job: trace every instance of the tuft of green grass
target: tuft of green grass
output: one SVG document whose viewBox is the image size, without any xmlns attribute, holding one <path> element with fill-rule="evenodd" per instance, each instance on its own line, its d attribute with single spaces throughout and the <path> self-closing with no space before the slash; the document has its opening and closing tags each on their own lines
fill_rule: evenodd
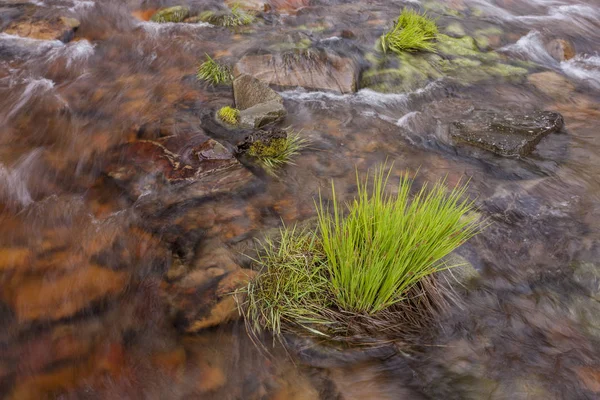
<svg viewBox="0 0 600 400">
<path fill-rule="evenodd" d="M 230 125 L 236 125 L 239 123 L 239 119 L 240 113 L 238 109 L 229 106 L 225 106 L 220 109 L 217 113 L 217 117 L 222 121 Z"/>
<path fill-rule="evenodd" d="M 405 8 L 394 23 L 394 27 L 388 32 L 381 36 L 381 47 L 384 52 L 391 51 L 398 53 L 406 51 L 426 51 L 435 52 L 435 44 L 433 41 L 436 37 L 438 30 L 436 23 L 425 14 L 421 14 L 413 10 Z"/>
<path fill-rule="evenodd" d="M 223 84 L 228 84 L 233 81 L 233 77 L 230 68 L 226 66 L 221 65 L 215 61 L 207 54 L 205 54 L 206 58 L 206 61 L 199 65 L 197 72 L 197 78 L 204 81 L 208 82 L 214 85 Z"/>
<path fill-rule="evenodd" d="M 319 230 L 324 251 L 327 257 L 327 268 L 330 278 L 331 290 L 339 307 L 350 312 L 374 314 L 405 300 L 410 289 L 427 276 L 448 267 L 441 260 L 477 233 L 480 227 L 469 215 L 474 206 L 472 201 L 460 200 L 465 196 L 466 186 L 457 186 L 447 193 L 445 182 L 440 180 L 430 188 L 425 184 L 410 201 L 412 182 L 406 174 L 401 178 L 397 194 L 393 195 L 385 192 L 391 170 L 382 168 L 375 171 L 371 184 L 367 179 L 361 182 L 357 177 L 358 197 L 344 208 L 336 198 L 333 184 L 332 214 L 320 201 L 317 207 Z"/>
<path fill-rule="evenodd" d="M 308 145 L 308 139 L 301 137 L 299 133 L 294 131 L 288 131 L 286 138 L 266 146 L 259 143 L 254 143 L 249 149 L 248 154 L 256 158 L 259 163 L 264 168 L 266 172 L 272 175 L 276 175 L 279 169 L 286 165 L 294 165 L 293 158 L 297 154 Z"/>
<path fill-rule="evenodd" d="M 255 17 L 241 9 L 239 5 L 235 3 L 231 8 L 228 13 L 221 14 L 210 11 L 201 14 L 200 16 L 203 21 L 210 23 L 214 25 L 226 27 L 235 27 L 247 25 L 251 24 L 255 21 Z"/>
<path fill-rule="evenodd" d="M 411 198 L 412 181 L 406 173 L 401 177 L 396 194 L 388 192 L 387 188 L 392 169 L 384 165 L 362 181 L 357 176 L 358 196 L 344 207 L 337 198 L 333 184 L 331 207 L 325 205 L 321 199 L 315 203 L 318 223 L 316 229 L 281 228 L 279 240 L 266 239 L 262 244 L 262 250 L 254 261 L 262 271 L 248 286 L 246 301 L 242 306 L 247 325 L 254 334 L 266 329 L 278 337 L 284 330 L 299 328 L 312 334 L 345 341 L 351 336 L 363 341 L 366 335 L 397 335 L 405 338 L 422 336 L 436 311 L 442 309 L 452 296 L 448 289 L 436 284 L 435 273 L 458 265 L 445 265 L 444 258 L 484 227 L 473 215 L 474 202 L 464 198 L 466 186 L 459 184 L 447 191 L 444 179 L 431 186 L 425 185 Z"/>
<path fill-rule="evenodd" d="M 189 14 L 189 9 L 185 7 L 181 6 L 172 6 L 174 7 L 165 8 L 158 11 L 151 17 L 150 21 L 160 23 L 174 22 L 175 23 L 182 22 Z"/>
<path fill-rule="evenodd" d="M 325 272 L 325 262 L 322 251 L 319 247 L 319 241 L 314 233 L 305 229 L 299 230 L 294 227 L 282 227 L 278 240 L 266 239 L 258 244 L 263 248 L 255 263 L 261 267 L 259 278 L 249 283 L 247 291 L 245 318 L 252 332 L 258 333 L 264 330 L 271 331 L 277 337 L 287 325 L 294 325 L 303 327 L 314 333 L 320 333 L 313 326 L 329 323 L 323 316 L 324 311 L 329 305 L 327 299 L 322 296 L 327 290 L 328 283 Z"/>
</svg>

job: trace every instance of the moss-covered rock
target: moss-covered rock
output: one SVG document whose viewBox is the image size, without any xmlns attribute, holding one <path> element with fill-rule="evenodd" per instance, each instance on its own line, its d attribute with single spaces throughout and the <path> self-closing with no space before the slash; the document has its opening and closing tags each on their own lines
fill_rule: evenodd
<svg viewBox="0 0 600 400">
<path fill-rule="evenodd" d="M 525 79 L 530 66 L 523 62 L 518 61 L 510 62 L 514 65 L 503 62 L 503 58 L 499 53 L 492 51 L 485 52 L 480 50 L 475 39 L 470 36 L 454 37 L 444 34 L 437 34 L 437 54 L 417 53 L 403 53 L 392 56 L 383 56 L 377 52 L 369 54 L 364 58 L 371 63 L 372 67 L 363 72 L 361 80 L 361 87 L 388 93 L 412 91 L 424 86 L 428 83 L 443 77 L 451 78 L 461 85 L 471 85 L 485 80 L 496 79 L 515 81 L 521 81 Z M 498 34 L 498 29 L 490 28 L 479 32 L 482 36 L 486 34 Z M 459 34 L 457 26 L 449 30 L 454 30 Z"/>
<path fill-rule="evenodd" d="M 153 22 L 163 23 L 172 22 L 176 23 L 183 22 L 189 15 L 189 8 L 182 6 L 172 6 L 174 7 L 165 8 L 158 11 L 149 19 Z"/>
<path fill-rule="evenodd" d="M 255 157 L 263 158 L 268 157 L 276 157 L 281 154 L 286 150 L 287 144 L 287 139 L 284 135 L 283 137 L 265 137 L 255 141 L 249 146 L 248 151 L 248 155 Z"/>
</svg>

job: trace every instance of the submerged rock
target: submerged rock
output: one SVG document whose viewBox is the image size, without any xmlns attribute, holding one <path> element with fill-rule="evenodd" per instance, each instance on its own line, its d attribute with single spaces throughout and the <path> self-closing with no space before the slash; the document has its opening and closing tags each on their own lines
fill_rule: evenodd
<svg viewBox="0 0 600 400">
<path fill-rule="evenodd" d="M 543 93 L 554 98 L 563 99 L 568 98 L 575 90 L 575 85 L 570 82 L 567 78 L 553 71 L 547 71 L 531 74 L 528 78 L 528 82 L 534 86 L 537 89 Z"/>
<path fill-rule="evenodd" d="M 359 70 L 356 62 L 349 58 L 340 57 L 336 55 L 320 53 L 312 56 L 307 54 L 294 57 L 285 57 L 268 54 L 264 55 L 252 55 L 243 57 L 234 67 L 234 76 L 245 74 L 251 75 L 268 84 L 284 88 L 302 87 L 311 90 L 321 90 L 339 93 L 354 93 L 357 89 L 356 82 Z"/>
<path fill-rule="evenodd" d="M 80 23 L 77 19 L 62 16 L 60 17 L 45 19 L 35 16 L 35 7 L 29 7 L 18 19 L 12 22 L 4 29 L 4 33 L 33 39 L 44 40 L 60 40 L 64 42 L 68 42 L 73 38 L 75 30 L 79 27 Z"/>
<path fill-rule="evenodd" d="M 546 44 L 546 49 L 551 56 L 556 60 L 560 62 L 568 60 L 575 57 L 576 53 L 575 49 L 572 43 L 564 39 L 554 39 Z"/>
<path fill-rule="evenodd" d="M 561 115 L 553 112 L 541 111 L 524 114 L 503 113 L 487 110 L 474 110 L 467 119 L 454 122 L 451 126 L 450 134 L 455 140 L 473 145 L 493 152 L 499 155 L 508 156 L 525 156 L 532 152 L 536 144 L 545 136 L 553 132 L 559 131 L 563 125 L 563 119 Z"/>
<path fill-rule="evenodd" d="M 235 291 L 245 288 L 256 272 L 251 270 L 238 269 L 225 275 L 218 276 L 196 287 L 185 290 L 180 290 L 176 287 L 172 288 L 174 295 L 170 302 L 173 309 L 176 314 L 176 326 L 187 333 L 196 333 L 204 329 L 220 325 L 240 317 L 237 306 L 236 297 L 243 296 Z"/>
<path fill-rule="evenodd" d="M 141 140 L 125 144 L 113 150 L 114 156 L 105 169 L 105 173 L 121 187 L 125 189 L 132 198 L 137 198 L 145 193 L 160 191 L 163 187 L 167 189 L 159 199 L 165 204 L 227 192 L 240 188 L 251 180 L 252 174 L 239 163 L 232 152 L 221 144 L 203 134 L 197 134 L 191 137 L 181 136 L 172 136 L 154 140 Z M 172 185 L 177 185 L 177 190 L 168 189 Z"/>
<path fill-rule="evenodd" d="M 174 7 L 165 8 L 158 11 L 149 19 L 153 22 L 163 23 L 172 22 L 176 23 L 185 21 L 189 14 L 189 8 L 182 6 L 172 6 Z"/>
</svg>

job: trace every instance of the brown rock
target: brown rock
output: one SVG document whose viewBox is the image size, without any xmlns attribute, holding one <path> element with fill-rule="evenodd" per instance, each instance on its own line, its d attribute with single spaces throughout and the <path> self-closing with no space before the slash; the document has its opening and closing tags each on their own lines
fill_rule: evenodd
<svg viewBox="0 0 600 400">
<path fill-rule="evenodd" d="M 31 264 L 31 250 L 27 248 L 0 248 L 0 272 L 8 270 L 19 269 L 25 268 Z"/>
<path fill-rule="evenodd" d="M 248 282 L 256 273 L 250 270 L 239 269 L 224 276 L 214 278 L 210 281 L 202 280 L 200 286 L 193 288 L 179 288 L 177 285 L 166 290 L 174 293 L 171 303 L 172 307 L 177 313 L 177 325 L 187 333 L 195 333 L 207 328 L 217 326 L 239 317 L 237 306 L 235 291 L 246 286 Z"/>
<path fill-rule="evenodd" d="M 66 42 L 72 39 L 74 32 L 79 26 L 79 21 L 72 18 L 61 17 L 49 20 L 33 18 L 27 18 L 13 22 L 3 31 L 8 34 L 34 39 L 47 40 L 61 40 Z"/>
<path fill-rule="evenodd" d="M 184 374 L 186 357 L 185 349 L 181 347 L 168 352 L 159 353 L 153 356 L 152 359 L 153 364 L 165 374 L 176 380 L 180 380 Z"/>
<path fill-rule="evenodd" d="M 568 60 L 575 57 L 576 53 L 575 49 L 572 43 L 566 40 L 562 39 L 555 39 L 547 43 L 546 48 L 549 54 L 555 59 L 560 62 Z"/>
<path fill-rule="evenodd" d="M 553 71 L 546 71 L 529 75 L 528 82 L 533 85 L 537 89 L 543 93 L 554 98 L 561 99 L 568 98 L 575 90 L 575 86 L 565 77 Z"/>
<path fill-rule="evenodd" d="M 135 141 L 112 149 L 113 158 L 104 171 L 120 186 L 127 190 L 131 197 L 136 198 L 146 191 L 149 185 L 181 184 L 181 190 L 174 191 L 169 190 L 165 197 L 161 197 L 161 201 L 166 205 L 192 198 L 196 198 L 220 192 L 229 192 L 250 181 L 253 175 L 239 163 L 232 152 L 219 143 L 203 134 L 199 133 L 191 137 L 185 135 L 165 137 L 154 141 L 146 140 Z M 154 181 L 148 177 L 155 177 Z"/>
<path fill-rule="evenodd" d="M 197 390 L 201 393 L 205 393 L 217 390 L 224 386 L 226 382 L 226 377 L 223 371 L 218 367 L 214 366 L 207 362 L 202 362 L 199 367 L 200 371 L 200 377 L 196 386 Z"/>
<path fill-rule="evenodd" d="M 19 323 L 28 322 L 36 320 L 56 320 L 72 316 L 83 309 L 102 299 L 123 292 L 127 282 L 127 274 L 93 266 L 83 266 L 72 273 L 51 281 L 47 281 L 43 279 L 31 280 L 16 288 L 11 304 L 15 310 Z"/>
<path fill-rule="evenodd" d="M 329 54 L 305 60 L 300 56 L 290 61 L 274 55 L 259 55 L 245 56 L 235 65 L 234 76 L 245 74 L 251 75 L 270 85 L 286 88 L 294 88 L 299 86 L 307 89 L 328 91 L 340 93 L 352 93 L 356 91 L 357 87 L 358 66 L 353 60 Z"/>
<path fill-rule="evenodd" d="M 576 372 L 580 380 L 587 389 L 592 392 L 596 393 L 600 393 L 600 369 L 596 369 L 589 367 L 579 367 Z"/>
</svg>

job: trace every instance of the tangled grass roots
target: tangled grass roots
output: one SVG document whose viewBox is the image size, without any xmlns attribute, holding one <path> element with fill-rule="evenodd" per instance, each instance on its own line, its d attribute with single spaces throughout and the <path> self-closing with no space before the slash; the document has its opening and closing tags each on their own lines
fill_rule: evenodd
<svg viewBox="0 0 600 400">
<path fill-rule="evenodd" d="M 197 74 L 197 79 L 204 81 L 214 85 L 223 84 L 228 84 L 233 81 L 233 77 L 231 72 L 229 68 L 225 66 L 221 65 L 214 60 L 206 53 L 206 60 L 198 67 Z"/>
<path fill-rule="evenodd" d="M 397 21 L 395 21 L 394 26 L 389 32 L 381 36 L 381 47 L 385 53 L 388 49 L 394 52 L 399 53 L 406 51 L 426 51 L 435 52 L 435 44 L 433 41 L 436 37 L 438 30 L 436 23 L 425 14 L 420 14 L 416 11 L 404 8 Z"/>
</svg>

